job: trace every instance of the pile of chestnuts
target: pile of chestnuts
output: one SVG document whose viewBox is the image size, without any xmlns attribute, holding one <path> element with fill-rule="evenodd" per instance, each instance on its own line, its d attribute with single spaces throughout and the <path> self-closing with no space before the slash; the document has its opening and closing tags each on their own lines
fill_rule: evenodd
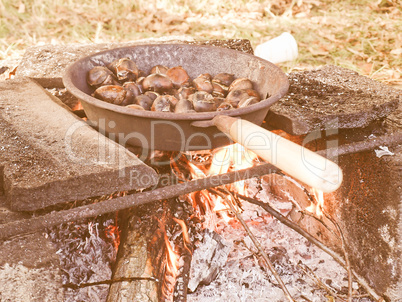
<svg viewBox="0 0 402 302">
<path fill-rule="evenodd" d="M 120 58 L 105 66 L 96 66 L 87 73 L 87 83 L 95 89 L 92 96 L 106 102 L 138 110 L 145 110 L 180 113 L 203 112 L 220 111 L 243 107 L 258 103 L 260 99 L 258 92 L 254 89 L 252 81 L 246 78 L 235 78 L 233 74 L 225 73 L 220 73 L 212 77 L 209 73 L 201 74 L 192 81 L 185 69 L 180 66 L 170 68 L 160 65 L 153 66 L 149 75 L 138 69 L 136 63 L 128 58 Z"/>
</svg>

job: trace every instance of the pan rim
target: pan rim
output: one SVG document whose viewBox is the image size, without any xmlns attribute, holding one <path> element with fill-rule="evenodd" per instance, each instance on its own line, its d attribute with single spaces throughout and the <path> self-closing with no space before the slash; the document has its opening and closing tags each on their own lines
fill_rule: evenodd
<svg viewBox="0 0 402 302">
<path fill-rule="evenodd" d="M 223 49 L 227 52 L 248 57 L 253 60 L 257 59 L 265 64 L 271 65 L 274 70 L 277 70 L 280 77 L 281 84 L 277 93 L 272 95 L 256 104 L 241 108 L 234 109 L 226 111 L 220 111 L 188 113 L 160 112 L 136 110 L 105 102 L 94 97 L 78 88 L 73 82 L 72 78 L 73 72 L 77 67 L 86 61 L 90 60 L 96 56 L 109 53 L 110 51 L 130 49 L 138 47 L 162 47 L 167 45 L 188 48 L 190 49 L 195 47 L 200 48 L 205 48 L 206 50 L 215 51 L 219 47 L 207 45 L 199 45 L 179 43 L 161 43 L 159 44 L 140 44 L 136 45 L 119 47 L 98 52 L 92 54 L 81 58 L 68 66 L 62 77 L 64 87 L 73 95 L 83 102 L 88 103 L 93 106 L 126 115 L 150 119 L 171 120 L 189 120 L 193 121 L 210 120 L 217 115 L 240 116 L 257 111 L 268 108 L 286 94 L 289 88 L 289 81 L 285 73 L 277 66 L 271 62 L 247 53 L 240 52 L 232 49 Z"/>
</svg>

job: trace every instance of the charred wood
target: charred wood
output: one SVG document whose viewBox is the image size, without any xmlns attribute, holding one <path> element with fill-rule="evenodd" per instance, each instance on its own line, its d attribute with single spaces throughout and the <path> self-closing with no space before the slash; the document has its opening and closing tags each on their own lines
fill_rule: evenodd
<svg viewBox="0 0 402 302">
<path fill-rule="evenodd" d="M 158 246 L 154 251 L 164 252 L 163 238 L 158 233 L 158 224 L 157 220 L 153 219 L 148 215 L 141 215 L 143 211 L 139 211 L 138 216 L 134 213 L 127 217 L 128 222 L 124 230 L 126 231 L 121 235 L 124 237 L 121 243 L 113 277 L 114 280 L 125 279 L 135 279 L 128 282 L 122 282 L 111 284 L 107 301 L 108 302 L 137 301 L 154 302 L 158 302 L 158 289 L 159 283 L 158 275 L 154 268 L 155 266 L 159 266 L 161 262 L 161 256 L 154 252 L 149 246 L 153 244 Z M 160 208 L 160 204 L 153 204 L 147 207 L 150 213 L 157 213 L 158 208 Z"/>
<path fill-rule="evenodd" d="M 174 290 L 174 301 L 177 302 L 183 302 L 187 301 L 187 292 L 190 275 L 189 277 L 191 265 L 192 255 L 189 250 L 184 250 L 183 253 L 180 258 L 181 258 L 180 263 L 184 263 L 183 264 L 179 270 L 179 274 L 176 280 L 176 282 Z"/>
</svg>

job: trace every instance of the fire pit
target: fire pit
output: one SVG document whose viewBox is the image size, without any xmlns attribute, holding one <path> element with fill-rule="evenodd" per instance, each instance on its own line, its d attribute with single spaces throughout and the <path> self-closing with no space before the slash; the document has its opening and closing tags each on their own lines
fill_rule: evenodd
<svg viewBox="0 0 402 302">
<path fill-rule="evenodd" d="M 401 140 L 400 131 L 396 123 L 374 121 L 365 129 L 313 131 L 304 136 L 292 136 L 282 131 L 276 133 L 331 158 L 339 156 L 339 163 L 345 173 L 345 181 L 340 189 L 334 193 L 323 194 L 295 180 L 271 165 L 262 163 L 260 158 L 235 145 L 202 151 L 171 152 L 154 151 L 146 163 L 159 174 L 159 184 L 138 192 L 130 190 L 78 203 L 80 207 L 49 208 L 36 213 L 12 214 L 25 219 L 13 221 L 12 215 L 0 225 L 0 234 L 3 241 L 11 236 L 48 228 L 47 233 L 59 246 L 53 253 L 66 261 L 66 255 L 74 255 L 77 260 L 102 250 L 102 255 L 110 260 L 86 265 L 96 271 L 103 265 L 108 268 L 98 275 L 88 271 L 85 278 L 75 280 L 69 267 L 70 279 L 63 281 L 69 292 L 68 299 L 104 299 L 108 301 L 136 300 L 141 301 L 195 301 L 257 299 L 272 301 L 296 300 L 317 301 L 327 298 L 342 301 L 379 301 L 383 295 L 397 302 L 400 285 L 397 239 L 399 218 L 398 199 L 399 174 L 395 165 L 402 151 L 390 147 Z M 25 266 L 4 266 L 0 271 L 2 294 L 11 295 L 9 275 L 16 276 Z M 2 263 L 12 262 L 8 247 L 10 241 L 5 241 L 0 250 Z M 384 197 L 383 184 L 396 189 Z M 127 146 L 132 151 L 140 155 L 143 151 Z M 64 239 L 60 236 L 63 232 L 71 234 Z M 82 254 L 79 258 L 69 247 Z M 83 219 L 83 223 L 66 223 Z M 56 291 L 52 298 L 63 294 Z M 341 145 L 333 149 L 335 141 Z M 118 246 L 117 260 L 112 259 L 115 255 Z M 103 215 L 95 220 L 89 217 Z M 386 145 L 390 150 L 378 148 Z"/>
</svg>

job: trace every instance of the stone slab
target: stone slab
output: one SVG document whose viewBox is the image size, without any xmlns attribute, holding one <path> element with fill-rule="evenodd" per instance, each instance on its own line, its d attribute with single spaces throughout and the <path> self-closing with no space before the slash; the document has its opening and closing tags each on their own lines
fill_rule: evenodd
<svg viewBox="0 0 402 302">
<path fill-rule="evenodd" d="M 59 260 L 54 245 L 41 233 L 37 233 L 11 239 L 0 243 L 0 301 L 31 301 L 44 302 L 63 301 L 63 292 Z"/>
<path fill-rule="evenodd" d="M 290 87 L 288 93 L 280 100 L 270 108 L 266 121 L 271 127 L 283 130 L 294 135 L 303 135 L 319 129 L 340 128 L 340 129 L 365 127 L 375 120 L 383 118 L 395 111 L 398 106 L 398 102 L 402 102 L 402 96 L 401 91 L 364 76 L 360 76 L 355 72 L 344 68 L 328 65 L 316 70 L 290 73 L 289 77 Z"/>
<path fill-rule="evenodd" d="M 4 196 L 8 205 L 12 210 L 25 211 L 31 211 L 52 205 L 111 193 L 118 191 L 147 188 L 156 183 L 157 175 L 155 171 L 147 166 L 134 155 L 123 147 L 107 138 L 92 128 L 82 120 L 76 117 L 64 104 L 33 81 L 26 78 L 17 79 L 0 82 L 0 168 L 0 177 L 3 187 L 0 191 Z"/>
<path fill-rule="evenodd" d="M 252 54 L 253 50 L 249 40 L 241 39 L 218 40 L 196 41 L 187 37 L 169 37 L 161 39 L 145 39 L 136 41 L 120 43 L 84 44 L 52 45 L 37 46 L 28 48 L 25 53 L 17 69 L 16 77 L 29 77 L 35 80 L 45 88 L 63 88 L 62 77 L 66 68 L 80 58 L 98 52 L 114 48 L 147 44 L 168 43 L 184 43 L 200 45 L 207 45 L 223 47 L 237 50 Z"/>
</svg>

